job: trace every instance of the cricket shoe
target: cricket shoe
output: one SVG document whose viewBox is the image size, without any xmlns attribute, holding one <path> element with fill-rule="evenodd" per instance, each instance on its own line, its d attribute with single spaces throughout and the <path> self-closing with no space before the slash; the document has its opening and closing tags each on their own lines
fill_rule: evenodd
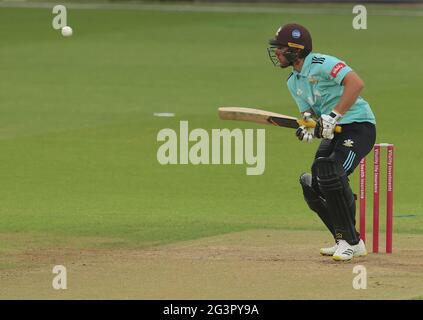
<svg viewBox="0 0 423 320">
<path fill-rule="evenodd" d="M 366 256 L 367 254 L 367 252 L 365 244 L 363 240 L 361 238 L 359 242 L 357 245 L 352 246 L 354 251 L 353 255 L 356 257 Z M 320 254 L 324 256 L 333 256 L 338 248 L 338 241 L 334 246 L 330 247 L 322 248 L 320 250 Z"/>
<path fill-rule="evenodd" d="M 339 240 L 338 245 L 338 247 L 333 255 L 333 260 L 338 261 L 347 261 L 351 260 L 354 256 L 354 246 L 350 245 L 347 241 L 343 240 Z"/>
<path fill-rule="evenodd" d="M 324 256 L 333 256 L 336 251 L 338 247 L 338 242 L 336 242 L 334 246 L 330 247 L 322 248 L 320 250 L 320 254 Z"/>
<path fill-rule="evenodd" d="M 367 254 L 367 252 L 365 244 L 363 240 L 361 238 L 358 244 L 353 246 L 354 253 L 354 257 L 359 257 L 368 255 Z"/>
</svg>

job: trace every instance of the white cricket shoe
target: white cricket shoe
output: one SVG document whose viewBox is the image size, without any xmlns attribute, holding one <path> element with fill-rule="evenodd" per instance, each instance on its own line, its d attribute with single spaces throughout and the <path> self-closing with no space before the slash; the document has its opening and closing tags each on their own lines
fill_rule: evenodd
<svg viewBox="0 0 423 320">
<path fill-rule="evenodd" d="M 354 253 L 354 257 L 359 257 L 368 255 L 367 254 L 367 252 L 365 244 L 363 240 L 361 238 L 358 244 L 353 246 Z"/>
<path fill-rule="evenodd" d="M 353 255 L 356 257 L 366 256 L 367 254 L 367 252 L 365 244 L 363 240 L 361 238 L 359 242 L 357 245 L 352 246 L 354 251 Z M 338 248 L 338 241 L 334 246 L 330 247 L 322 248 L 320 250 L 320 254 L 324 256 L 333 256 Z"/>
<path fill-rule="evenodd" d="M 336 251 L 333 255 L 333 260 L 338 261 L 347 261 L 351 260 L 354 256 L 354 246 L 351 246 L 347 241 L 343 240 L 339 240 L 338 243 L 338 247 Z"/>
<path fill-rule="evenodd" d="M 336 242 L 334 246 L 330 247 L 322 248 L 320 250 L 320 254 L 324 256 L 333 256 L 336 251 L 338 247 L 338 243 Z"/>
<path fill-rule="evenodd" d="M 336 249 L 336 251 L 333 255 L 333 260 L 338 261 L 348 261 L 352 259 L 354 257 L 359 257 L 367 255 L 367 252 L 366 247 L 363 240 L 362 241 L 361 238 L 359 243 L 353 246 L 344 240 L 339 240 L 338 245 L 338 249 Z"/>
</svg>

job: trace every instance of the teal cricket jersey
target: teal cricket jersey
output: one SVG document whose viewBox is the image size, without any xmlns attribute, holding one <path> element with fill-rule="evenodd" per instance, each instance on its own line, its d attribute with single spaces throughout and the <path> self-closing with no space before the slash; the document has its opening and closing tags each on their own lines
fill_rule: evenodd
<svg viewBox="0 0 423 320">
<path fill-rule="evenodd" d="M 344 62 L 332 56 L 316 53 L 310 53 L 305 59 L 300 73 L 294 70 L 287 81 L 288 89 L 298 106 L 301 113 L 310 109 L 319 117 L 323 114 L 329 114 L 335 107 L 342 95 L 344 87 L 341 84 L 343 78 L 353 69 Z M 375 117 L 367 101 L 366 102 L 360 95 L 355 102 L 339 121 L 340 124 L 346 124 L 354 122 L 370 122 L 375 124 Z"/>
</svg>

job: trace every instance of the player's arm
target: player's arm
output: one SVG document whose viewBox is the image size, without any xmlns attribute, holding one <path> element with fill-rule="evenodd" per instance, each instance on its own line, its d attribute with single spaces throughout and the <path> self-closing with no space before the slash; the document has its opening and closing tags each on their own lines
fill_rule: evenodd
<svg viewBox="0 0 423 320">
<path fill-rule="evenodd" d="M 359 96 L 361 91 L 364 87 L 364 83 L 358 75 L 353 71 L 351 70 L 346 73 L 342 79 L 339 84 L 344 86 L 343 93 L 339 101 L 335 107 L 329 115 L 322 115 L 318 122 L 315 132 L 315 137 L 321 137 L 325 138 L 332 139 L 334 135 L 333 133 L 337 124 L 339 119 L 348 111 L 355 102 Z"/>
<path fill-rule="evenodd" d="M 353 70 L 344 62 L 334 57 L 328 56 L 323 57 L 323 62 L 319 67 L 319 72 L 325 76 L 329 76 L 336 84 L 344 86 L 343 94 L 342 95 L 334 109 L 328 114 L 321 115 L 315 130 L 315 136 L 319 138 L 332 139 L 334 136 L 334 131 L 338 122 L 342 117 L 351 107 L 355 102 L 364 86 L 363 82 Z"/>
<path fill-rule="evenodd" d="M 292 84 L 290 81 L 292 74 L 292 72 L 288 78 L 287 85 L 288 89 L 297 105 L 299 110 L 302 115 L 303 120 L 307 121 L 312 118 L 312 111 L 309 105 L 302 99 L 296 95 L 296 91 Z M 314 135 L 314 129 L 301 125 L 296 131 L 296 137 L 301 141 L 309 142 L 313 139 Z"/>
<path fill-rule="evenodd" d="M 334 111 L 342 116 L 348 111 L 355 102 L 359 96 L 361 91 L 364 87 L 364 81 L 353 71 L 349 71 L 345 76 L 342 81 L 342 85 L 344 86 L 344 90 L 342 95 L 337 105 L 335 106 Z"/>
</svg>

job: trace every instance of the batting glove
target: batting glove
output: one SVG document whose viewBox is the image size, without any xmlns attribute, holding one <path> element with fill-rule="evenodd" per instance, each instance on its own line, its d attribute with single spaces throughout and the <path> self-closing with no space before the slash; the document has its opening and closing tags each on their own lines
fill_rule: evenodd
<svg viewBox="0 0 423 320">
<path fill-rule="evenodd" d="M 333 139 L 336 126 L 338 122 L 338 121 L 342 116 L 334 111 L 333 111 L 328 115 L 322 115 L 319 119 L 316 125 L 314 132 L 315 137 L 319 138 L 328 139 Z"/>
<path fill-rule="evenodd" d="M 298 128 L 296 131 L 296 135 L 297 137 L 300 141 L 309 142 L 313 139 L 314 135 L 314 129 L 303 125 L 303 126 L 298 127 Z M 306 121 L 310 120 L 311 118 L 311 113 L 307 112 L 306 111 L 303 115 L 303 119 Z"/>
</svg>

